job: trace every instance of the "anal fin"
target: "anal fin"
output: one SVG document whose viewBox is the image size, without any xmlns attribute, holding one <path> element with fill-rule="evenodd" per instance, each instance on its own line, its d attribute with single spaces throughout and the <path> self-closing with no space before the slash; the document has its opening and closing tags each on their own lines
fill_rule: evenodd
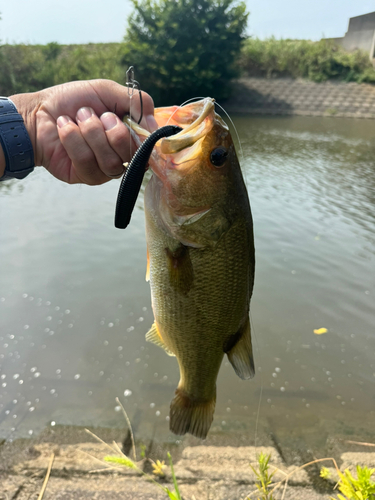
<svg viewBox="0 0 375 500">
<path fill-rule="evenodd" d="M 146 341 L 153 343 L 164 349 L 169 356 L 175 356 L 175 355 L 166 345 L 159 332 L 156 322 L 154 322 L 150 330 L 147 332 L 146 337 Z"/>
<path fill-rule="evenodd" d="M 224 347 L 224 351 L 227 355 L 229 360 L 238 376 L 242 379 L 250 379 L 255 375 L 255 371 L 251 339 L 251 331 L 249 317 L 237 333 L 231 336 Z"/>
</svg>

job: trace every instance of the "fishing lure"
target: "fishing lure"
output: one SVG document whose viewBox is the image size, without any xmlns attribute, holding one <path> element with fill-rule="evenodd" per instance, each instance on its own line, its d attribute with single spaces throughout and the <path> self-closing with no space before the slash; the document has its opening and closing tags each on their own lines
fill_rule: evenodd
<svg viewBox="0 0 375 500">
<path fill-rule="evenodd" d="M 139 193 L 146 168 L 153 149 L 159 139 L 176 134 L 182 130 L 181 127 L 169 125 L 171 126 L 165 126 L 153 132 L 142 144 L 138 149 L 135 154 L 123 176 L 119 190 L 116 207 L 115 216 L 115 227 L 121 229 L 125 229 L 130 222 L 131 216 Z M 139 82 L 134 79 L 134 67 L 130 66 L 126 73 L 126 84 L 129 96 L 131 99 L 135 90 L 138 90 L 140 99 L 141 110 L 140 117 L 137 123 L 140 124 L 143 116 L 143 106 L 142 95 Z"/>
<path fill-rule="evenodd" d="M 142 144 L 138 149 L 130 163 L 123 177 L 119 190 L 116 207 L 115 218 L 115 227 L 121 229 L 125 229 L 130 222 L 131 216 L 140 190 L 146 167 L 154 147 L 158 140 L 162 138 L 174 135 L 181 131 L 181 127 L 173 125 L 168 125 L 154 131 Z"/>
</svg>

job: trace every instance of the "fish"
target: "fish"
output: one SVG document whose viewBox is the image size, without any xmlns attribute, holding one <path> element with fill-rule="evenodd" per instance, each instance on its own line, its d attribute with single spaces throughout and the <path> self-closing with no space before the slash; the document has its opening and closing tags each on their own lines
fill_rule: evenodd
<svg viewBox="0 0 375 500">
<path fill-rule="evenodd" d="M 163 348 L 168 355 L 176 357 L 180 372 L 180 379 L 170 406 L 170 430 L 177 435 L 191 434 L 205 440 L 213 420 L 216 401 L 216 381 L 223 358 L 227 356 L 237 375 L 242 379 L 251 379 L 255 374 L 249 315 L 250 300 L 253 292 L 255 265 L 255 256 L 252 215 L 247 191 L 229 128 L 222 118 L 216 113 L 214 99 L 206 98 L 181 106 L 173 106 L 154 109 L 157 126 L 176 125 L 183 129 L 177 134 L 158 141 L 149 160 L 152 176 L 146 187 L 144 195 L 147 250 L 147 267 L 146 278 L 150 283 L 154 322 L 145 339 Z M 141 143 L 150 133 L 128 118 L 127 123 L 135 140 Z"/>
</svg>

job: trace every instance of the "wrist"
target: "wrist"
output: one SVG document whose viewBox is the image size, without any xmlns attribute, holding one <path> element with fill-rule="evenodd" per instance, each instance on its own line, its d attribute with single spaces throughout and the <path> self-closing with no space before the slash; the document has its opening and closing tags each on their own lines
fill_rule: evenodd
<svg viewBox="0 0 375 500">
<path fill-rule="evenodd" d="M 37 151 L 36 136 L 36 115 L 38 110 L 39 104 L 39 92 L 24 94 L 16 94 L 8 97 L 13 102 L 17 109 L 17 111 L 22 117 L 31 142 L 34 153 L 34 157 L 35 165 L 38 165 Z"/>
<path fill-rule="evenodd" d="M 0 144 L 0 179 L 4 174 L 6 163 L 6 162 L 3 150 L 1 146 Z"/>
<path fill-rule="evenodd" d="M 0 97 L 0 181 L 13 178 L 22 179 L 33 171 L 35 164 L 36 134 L 36 97 L 37 93 L 33 94 L 22 94 L 9 97 Z"/>
</svg>

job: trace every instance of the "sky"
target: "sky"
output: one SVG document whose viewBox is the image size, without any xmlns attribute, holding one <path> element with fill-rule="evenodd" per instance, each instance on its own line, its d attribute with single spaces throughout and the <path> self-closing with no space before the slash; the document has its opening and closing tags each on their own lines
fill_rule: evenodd
<svg viewBox="0 0 375 500">
<path fill-rule="evenodd" d="M 0 23 L 0 43 L 16 43 L 45 44 L 53 41 L 63 44 L 98 42 L 120 42 L 125 34 L 128 16 L 132 10 L 132 3 L 127 0 L 0 0 L 0 11 L 2 19 Z M 372 0 L 245 0 L 250 12 L 248 34 L 264 39 L 268 37 L 318 40 L 324 37 L 342 37 L 346 32 L 349 18 L 374 11 L 375 4 Z"/>
</svg>

